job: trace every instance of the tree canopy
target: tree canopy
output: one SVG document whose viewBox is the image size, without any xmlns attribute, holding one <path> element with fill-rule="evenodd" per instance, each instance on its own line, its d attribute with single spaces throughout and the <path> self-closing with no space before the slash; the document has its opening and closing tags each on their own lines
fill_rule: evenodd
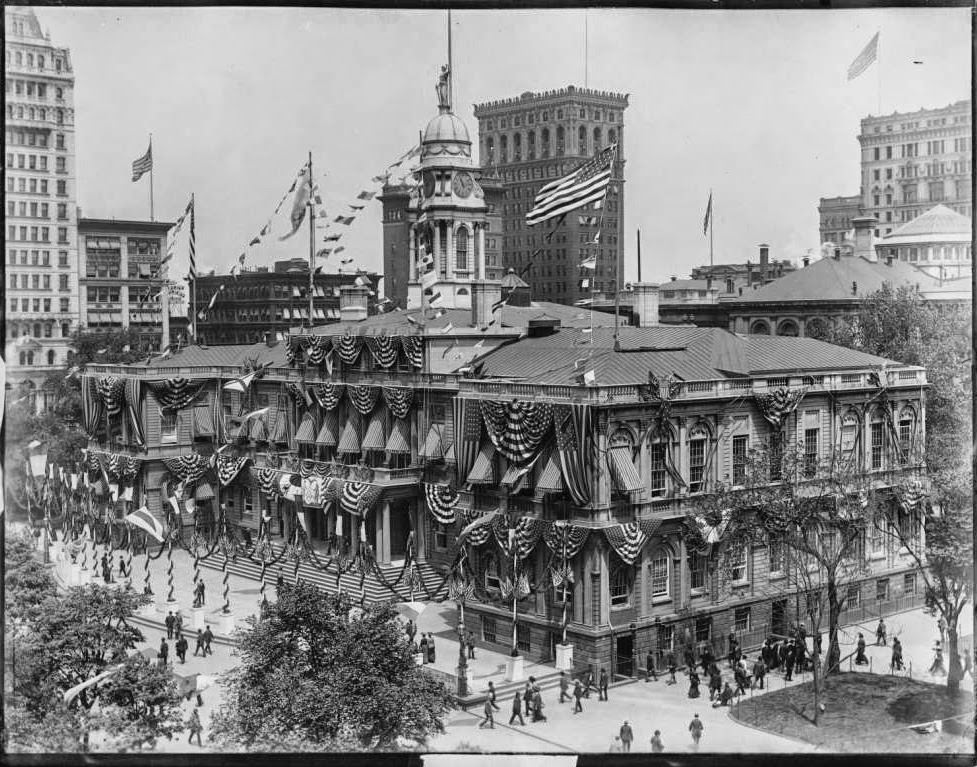
<svg viewBox="0 0 977 767">
<path fill-rule="evenodd" d="M 237 636 L 237 651 L 243 661 L 222 679 L 224 705 L 212 718 L 211 739 L 227 747 L 293 750 L 297 745 L 320 750 L 381 750 L 393 748 L 398 735 L 420 742 L 443 730 L 443 720 L 451 701 L 444 687 L 416 666 L 393 609 L 383 604 L 356 609 L 347 595 L 330 595 L 302 582 L 284 590 L 278 601 L 270 605 L 261 620 L 253 620 L 249 629 Z"/>
</svg>

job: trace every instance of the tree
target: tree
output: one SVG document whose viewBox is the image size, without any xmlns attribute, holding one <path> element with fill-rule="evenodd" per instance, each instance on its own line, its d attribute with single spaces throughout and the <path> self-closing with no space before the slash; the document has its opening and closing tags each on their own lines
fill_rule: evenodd
<svg viewBox="0 0 977 767">
<path fill-rule="evenodd" d="M 229 748 L 293 749 L 298 743 L 319 750 L 381 750 L 394 748 L 398 735 L 423 743 L 433 733 L 443 732 L 443 718 L 451 702 L 444 687 L 414 664 L 410 649 L 389 605 L 354 607 L 347 595 L 328 595 L 302 582 L 284 590 L 278 601 L 270 605 L 261 620 L 251 620 L 250 628 L 237 636 L 237 651 L 243 662 L 222 679 L 224 705 L 211 719 L 211 739 Z"/>
<path fill-rule="evenodd" d="M 21 534 L 12 536 L 5 543 L 5 566 L 4 583 L 7 626 L 18 621 L 29 623 L 40 618 L 40 606 L 43 601 L 56 595 L 56 585 L 49 569 L 35 558 L 36 539 L 29 532 L 25 531 Z"/>
<path fill-rule="evenodd" d="M 840 617 L 846 597 L 842 588 L 864 570 L 863 539 L 873 514 L 865 473 L 858 471 L 846 454 L 836 450 L 818 466 L 812 465 L 799 447 L 785 449 L 755 448 L 748 454 L 742 486 L 737 488 L 722 486 L 697 504 L 685 521 L 692 549 L 707 550 L 709 531 L 721 531 L 722 547 L 718 563 L 726 575 L 735 579 L 734 571 L 744 565 L 743 551 L 756 546 L 775 547 L 784 559 L 784 570 L 793 577 L 793 588 L 803 594 L 814 637 L 814 725 L 818 723 L 827 674 L 837 672 L 840 659 L 838 636 Z M 828 648 L 822 659 L 819 639 L 827 616 Z"/>
</svg>

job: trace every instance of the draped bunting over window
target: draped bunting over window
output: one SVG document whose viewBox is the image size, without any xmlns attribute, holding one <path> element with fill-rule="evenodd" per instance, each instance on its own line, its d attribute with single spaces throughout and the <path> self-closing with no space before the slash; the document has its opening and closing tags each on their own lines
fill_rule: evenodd
<svg viewBox="0 0 977 767">
<path fill-rule="evenodd" d="M 590 528 L 575 525 L 562 521 L 553 521 L 544 531 L 543 535 L 544 541 L 549 548 L 556 556 L 566 559 L 573 559 L 582 549 L 584 544 L 589 536 Z"/>
<path fill-rule="evenodd" d="M 163 461 L 168 470 L 175 476 L 182 481 L 189 482 L 194 482 L 204 475 L 210 464 L 209 459 L 196 453 L 191 453 L 186 455 L 170 458 L 164 458 Z"/>
<path fill-rule="evenodd" d="M 497 511 L 486 512 L 462 509 L 461 512 L 465 526 L 460 532 L 458 540 L 459 544 L 467 544 L 471 546 L 482 546 L 489 540 L 492 530 L 492 524 L 498 513 Z"/>
<path fill-rule="evenodd" d="M 619 492 L 630 493 L 638 493 L 642 491 L 643 484 L 632 459 L 632 447 L 628 444 L 610 446 L 607 455 L 607 462 L 614 485 Z"/>
<path fill-rule="evenodd" d="M 376 364 L 382 368 L 389 368 L 393 366 L 397 360 L 399 344 L 397 338 L 384 335 L 378 336 L 370 336 L 366 337 L 366 344 Z"/>
<path fill-rule="evenodd" d="M 455 508 L 458 504 L 460 496 L 455 490 L 445 484 L 424 483 L 425 496 L 428 509 L 437 522 L 444 524 L 452 524 L 455 520 Z"/>
<path fill-rule="evenodd" d="M 300 469 L 300 476 L 304 478 L 311 476 L 318 476 L 322 477 L 331 476 L 333 472 L 333 465 L 309 459 L 305 459 L 301 462 Z"/>
<path fill-rule="evenodd" d="M 125 399 L 125 383 L 124 379 L 114 376 L 96 377 L 96 390 L 109 416 L 114 416 L 119 414 L 122 410 Z"/>
<path fill-rule="evenodd" d="M 629 565 L 633 565 L 647 540 L 647 537 L 638 521 L 624 524 L 614 525 L 603 529 L 608 542 L 622 560 Z"/>
<path fill-rule="evenodd" d="M 887 441 L 890 447 L 895 450 L 896 456 L 901 462 L 909 457 L 904 454 L 903 446 L 895 422 L 893 410 L 893 403 L 889 397 L 888 386 L 888 376 L 884 367 L 871 372 L 868 377 L 868 381 L 877 388 L 877 392 L 872 399 L 878 404 L 878 411 L 881 415 L 888 437 Z"/>
<path fill-rule="evenodd" d="M 83 378 L 82 392 L 84 424 L 86 433 L 90 437 L 94 436 L 102 419 L 104 412 L 104 406 L 101 396 L 97 393 L 95 377 L 87 377 Z"/>
<path fill-rule="evenodd" d="M 703 517 L 695 517 L 692 521 L 686 520 L 683 526 L 683 536 L 689 549 L 704 555 L 710 554 L 714 545 L 718 544 L 722 539 L 730 520 L 730 511 L 725 511 L 715 520 L 709 520 Z"/>
<path fill-rule="evenodd" d="M 413 399 L 413 389 L 406 387 L 392 387 L 384 386 L 382 389 L 383 398 L 391 412 L 398 418 L 402 419 L 408 416 Z"/>
<path fill-rule="evenodd" d="M 893 486 L 893 492 L 901 509 L 904 511 L 909 512 L 914 510 L 927 499 L 928 495 L 927 489 L 920 480 L 910 480 Z"/>
<path fill-rule="evenodd" d="M 382 493 L 382 486 L 374 484 L 347 480 L 343 485 L 340 500 L 340 507 L 342 511 L 354 514 L 364 515 L 370 511 Z"/>
<path fill-rule="evenodd" d="M 216 470 L 219 483 L 226 486 L 232 482 L 239 474 L 249 459 L 248 455 L 237 458 L 226 457 L 220 454 L 216 454 Z"/>
<path fill-rule="evenodd" d="M 806 388 L 792 390 L 782 387 L 770 393 L 754 393 L 754 400 L 760 412 L 768 422 L 778 429 L 783 427 L 785 417 L 794 411 L 807 392 Z"/>
<path fill-rule="evenodd" d="M 374 408 L 379 400 L 381 391 L 380 386 L 364 385 L 355 385 L 351 384 L 347 386 L 347 395 L 349 400 L 360 414 L 364 415 L 368 415 Z"/>
<path fill-rule="evenodd" d="M 260 468 L 254 467 L 252 470 L 252 477 L 257 480 L 260 490 L 270 497 L 275 498 L 281 496 L 279 489 L 279 472 L 274 469 L 268 468 Z"/>
<path fill-rule="evenodd" d="M 489 436 L 498 451 L 511 462 L 522 464 L 534 456 L 553 419 L 552 407 L 548 404 L 515 399 L 509 402 L 481 401 L 480 408 Z"/>
<path fill-rule="evenodd" d="M 131 482 L 138 474 L 141 463 L 140 459 L 128 455 L 107 453 L 93 453 L 92 454 L 100 469 L 111 479 L 123 482 Z"/>
<path fill-rule="evenodd" d="M 339 384 L 326 383 L 312 385 L 311 391 L 314 398 L 318 401 L 322 408 L 328 411 L 334 410 L 340 402 L 345 389 L 344 384 Z"/>
<path fill-rule="evenodd" d="M 515 526 L 515 537 L 517 549 L 517 553 L 520 559 L 525 559 L 531 554 L 544 531 L 545 526 L 545 522 L 535 517 L 523 516 L 518 519 Z"/>
<path fill-rule="evenodd" d="M 660 379 L 652 373 L 648 374 L 648 392 L 651 400 L 658 403 L 658 410 L 655 416 L 655 429 L 659 439 L 664 447 L 664 468 L 677 487 L 685 487 L 686 483 L 675 465 L 673 453 L 673 446 L 676 440 L 675 430 L 671 420 L 671 408 L 673 400 L 682 392 L 682 383 L 675 380 L 669 375 Z"/>
<path fill-rule="evenodd" d="M 147 381 L 146 383 L 157 399 L 161 408 L 165 410 L 180 410 L 190 405 L 203 389 L 207 382 L 196 382 L 183 378 L 172 378 L 162 381 Z"/>
<path fill-rule="evenodd" d="M 352 335 L 348 327 L 345 332 L 335 343 L 340 359 L 345 363 L 349 365 L 355 364 L 361 352 L 363 341 L 362 337 Z"/>
<path fill-rule="evenodd" d="M 328 353 L 332 347 L 332 343 L 330 337 L 318 336 L 313 335 L 305 337 L 305 351 L 309 362 L 313 364 L 320 365 L 324 362 Z"/>
<path fill-rule="evenodd" d="M 554 405 L 553 410 L 553 418 L 556 431 L 557 445 L 564 482 L 573 502 L 580 507 L 590 503 L 593 466 L 591 443 L 591 419 L 588 405 L 572 405 Z"/>
<path fill-rule="evenodd" d="M 416 369 L 423 369 L 423 338 L 420 336 L 402 336 L 400 339 L 402 349 L 406 362 L 412 367 Z"/>
<path fill-rule="evenodd" d="M 453 408 L 454 454 L 456 464 L 457 479 L 459 484 L 465 481 L 478 455 L 481 438 L 482 426 L 481 412 L 478 401 L 455 396 L 452 404 Z"/>
</svg>

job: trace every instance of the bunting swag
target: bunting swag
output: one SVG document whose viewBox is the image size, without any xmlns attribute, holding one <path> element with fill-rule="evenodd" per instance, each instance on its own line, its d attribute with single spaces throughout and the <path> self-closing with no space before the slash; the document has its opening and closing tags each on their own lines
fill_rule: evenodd
<svg viewBox="0 0 977 767">
<path fill-rule="evenodd" d="M 464 483 L 478 455 L 481 438 L 482 421 L 480 409 L 477 401 L 455 396 L 452 404 L 453 410 L 454 449 L 457 475 L 459 484 Z"/>
<path fill-rule="evenodd" d="M 408 365 L 416 369 L 423 369 L 423 341 L 421 336 L 402 336 L 400 339 L 401 347 L 405 359 Z"/>
<path fill-rule="evenodd" d="M 347 386 L 347 394 L 350 401 L 356 409 L 362 415 L 369 415 L 377 404 L 380 396 L 380 387 L 369 385 L 357 385 L 351 384 Z"/>
<path fill-rule="evenodd" d="M 236 458 L 225 457 L 217 453 L 216 458 L 216 470 L 219 483 L 224 486 L 229 485 L 238 475 L 249 459 L 248 455 Z"/>
<path fill-rule="evenodd" d="M 444 484 L 424 483 L 425 495 L 428 509 L 436 521 L 441 524 L 447 525 L 455 523 L 455 509 L 459 500 L 459 494 L 449 486 Z"/>
<path fill-rule="evenodd" d="M 270 497 L 275 498 L 280 497 L 279 486 L 279 472 L 270 468 L 261 468 L 252 470 L 252 476 L 257 480 L 260 490 Z"/>
<path fill-rule="evenodd" d="M 96 389 L 109 416 L 111 417 L 119 414 L 122 410 L 125 398 L 125 380 L 115 376 L 96 377 Z"/>
<path fill-rule="evenodd" d="M 317 384 L 312 387 L 312 394 L 324 410 L 329 411 L 334 410 L 340 402 L 345 389 L 344 384 L 338 384 L 326 383 L 324 384 Z"/>
<path fill-rule="evenodd" d="M 101 397 L 97 394 L 95 377 L 86 377 L 85 384 L 82 388 L 83 396 L 83 408 L 85 424 L 85 430 L 89 437 L 94 436 L 102 420 L 104 412 L 104 407 Z"/>
<path fill-rule="evenodd" d="M 544 531 L 546 524 L 543 520 L 535 517 L 523 516 L 517 522 L 515 528 L 515 535 L 518 555 L 520 559 L 526 559 L 533 551 Z"/>
<path fill-rule="evenodd" d="M 355 364 L 360 354 L 362 347 L 363 339 L 357 336 L 353 336 L 348 327 L 344 333 L 335 343 L 340 359 L 345 363 L 349 365 Z"/>
<path fill-rule="evenodd" d="M 136 444 L 143 446 L 145 445 L 145 438 L 140 416 L 142 410 L 141 405 L 141 397 L 140 380 L 133 378 L 128 378 L 125 383 L 125 397 L 126 407 L 131 427 L 131 435 Z"/>
<path fill-rule="evenodd" d="M 512 463 L 523 464 L 535 455 L 541 442 L 552 422 L 552 407 L 544 403 L 522 401 L 515 399 L 508 403 L 488 401 L 480 402 L 481 411 L 490 439 L 498 451 Z"/>
<path fill-rule="evenodd" d="M 324 463 L 308 459 L 302 461 L 300 468 L 300 476 L 304 478 L 312 476 L 325 477 L 329 476 L 330 472 L 330 468 L 329 464 Z"/>
<path fill-rule="evenodd" d="M 754 400 L 760 412 L 768 422 L 776 428 L 782 428 L 785 417 L 794 411 L 806 393 L 806 388 L 793 390 L 782 387 L 770 393 L 754 393 Z"/>
<path fill-rule="evenodd" d="M 638 521 L 629 523 L 615 525 L 603 529 L 608 542 L 623 561 L 629 565 L 633 565 L 647 540 L 647 537 Z"/>
<path fill-rule="evenodd" d="M 590 503 L 591 495 L 591 479 L 592 467 L 590 439 L 591 433 L 591 420 L 588 405 L 554 405 L 553 415 L 561 467 L 565 485 L 574 503 L 579 506 L 584 506 Z"/>
<path fill-rule="evenodd" d="M 660 379 L 653 374 L 649 372 L 648 398 L 658 403 L 658 411 L 655 417 L 655 429 L 664 447 L 664 463 L 666 471 L 677 487 L 685 487 L 686 483 L 675 465 L 672 451 L 672 447 L 676 440 L 675 430 L 672 424 L 670 415 L 672 402 L 681 392 L 682 386 L 681 382 L 675 380 L 669 375 Z"/>
<path fill-rule="evenodd" d="M 474 547 L 483 545 L 488 541 L 492 531 L 492 523 L 497 512 L 484 512 L 472 510 L 461 510 L 462 517 L 465 525 L 458 538 L 459 544 L 467 544 Z"/>
<path fill-rule="evenodd" d="M 284 344 L 284 351 L 285 361 L 287 365 L 292 366 L 296 363 L 296 359 L 297 340 L 287 335 Z"/>
<path fill-rule="evenodd" d="M 554 521 L 543 533 L 544 542 L 555 555 L 561 558 L 572 559 L 581 551 L 590 533 L 589 528 L 574 525 L 561 521 Z"/>
<path fill-rule="evenodd" d="M 163 459 L 164 464 L 170 472 L 172 474 L 182 481 L 190 483 L 194 482 L 203 476 L 209 466 L 209 459 L 202 456 L 196 453 L 179 456 L 174 458 L 167 458 Z"/>
<path fill-rule="evenodd" d="M 398 350 L 399 345 L 396 337 L 390 337 L 385 335 L 366 337 L 366 343 L 376 363 L 382 368 L 390 368 L 397 362 Z"/>
<path fill-rule="evenodd" d="M 105 473 L 110 479 L 126 482 L 133 480 L 137 476 L 141 463 L 140 459 L 126 455 L 107 453 L 95 453 L 94 456 L 101 471 Z"/>
<path fill-rule="evenodd" d="M 162 381 L 150 381 L 146 382 L 158 401 L 161 409 L 170 411 L 183 409 L 190 405 L 203 389 L 206 382 L 192 382 L 184 378 L 172 378 Z"/>
<path fill-rule="evenodd" d="M 306 394 L 300 385 L 293 382 L 289 382 L 285 384 L 285 391 L 299 407 L 301 409 L 306 409 L 309 403 Z"/>
<path fill-rule="evenodd" d="M 409 413 L 413 398 L 413 389 L 405 387 L 390 387 L 384 386 L 382 389 L 383 399 L 392 413 L 398 418 L 403 419 L 407 417 Z"/>
<path fill-rule="evenodd" d="M 355 481 L 346 481 L 343 485 L 340 498 L 340 509 L 351 514 L 364 515 L 370 511 L 382 492 L 382 488 L 378 485 Z"/>
<path fill-rule="evenodd" d="M 318 365 L 325 363 L 326 356 L 332 347 L 332 342 L 329 337 L 319 336 L 308 336 L 306 339 L 305 351 L 309 362 Z"/>
</svg>

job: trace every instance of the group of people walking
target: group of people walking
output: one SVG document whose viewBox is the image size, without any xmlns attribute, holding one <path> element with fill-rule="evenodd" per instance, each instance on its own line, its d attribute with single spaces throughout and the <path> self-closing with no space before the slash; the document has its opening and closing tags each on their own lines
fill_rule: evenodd
<svg viewBox="0 0 977 767">
<path fill-rule="evenodd" d="M 189 644 L 183 632 L 183 618 L 180 613 L 174 614 L 171 610 L 164 620 L 167 634 L 165 638 L 161 638 L 159 650 L 157 654 L 158 663 L 162 667 L 167 666 L 169 655 L 169 640 L 175 640 L 174 648 L 176 656 L 182 664 L 186 662 L 186 655 Z M 211 645 L 214 635 L 208 623 L 203 630 L 197 629 L 196 644 L 194 656 L 201 655 L 205 657 L 213 654 Z"/>
</svg>

